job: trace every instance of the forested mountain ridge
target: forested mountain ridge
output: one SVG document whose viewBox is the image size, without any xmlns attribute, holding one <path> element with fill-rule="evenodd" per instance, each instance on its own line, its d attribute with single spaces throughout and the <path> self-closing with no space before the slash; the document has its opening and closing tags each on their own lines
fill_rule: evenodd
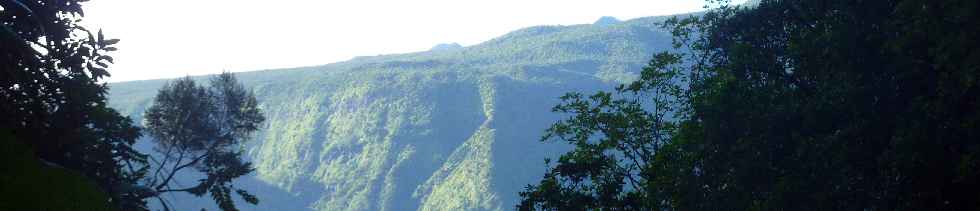
<svg viewBox="0 0 980 211">
<path fill-rule="evenodd" d="M 480 44 L 456 49 L 357 58 L 347 61 L 319 66 L 237 73 L 238 78 L 254 91 L 268 120 L 245 149 L 257 169 L 254 178 L 246 178 L 242 185 L 263 199 L 258 208 L 305 207 L 322 210 L 509 210 L 517 203 L 517 193 L 527 184 L 538 180 L 544 171 L 542 158 L 552 156 L 569 147 L 537 142 L 547 126 L 560 117 L 549 111 L 563 93 L 575 91 L 588 92 L 608 89 L 623 82 L 632 81 L 653 53 L 670 48 L 670 34 L 657 26 L 667 17 L 649 17 L 598 25 L 540 26 L 521 29 Z M 110 83 L 110 106 L 140 122 L 142 114 L 156 92 L 167 80 Z M 198 204 L 182 203 L 183 209 L 199 209 Z"/>
</svg>

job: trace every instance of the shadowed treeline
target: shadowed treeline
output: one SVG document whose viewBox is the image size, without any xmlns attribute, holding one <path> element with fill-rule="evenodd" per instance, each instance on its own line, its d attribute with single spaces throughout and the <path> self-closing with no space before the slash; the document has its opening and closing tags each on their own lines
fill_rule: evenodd
<svg viewBox="0 0 980 211">
<path fill-rule="evenodd" d="M 613 92 L 600 92 L 589 96 L 571 93 L 554 110 L 572 115 L 549 128 L 543 139 L 568 143 L 577 146 L 557 159 L 539 183 L 525 188 L 518 208 L 522 210 L 844 210 L 974 210 L 979 208 L 980 150 L 980 84 L 980 58 L 977 27 L 980 5 L 975 1 L 880 0 L 876 1 L 761 1 L 745 6 L 721 6 L 699 16 L 670 20 L 664 26 L 673 32 L 676 47 L 688 47 L 690 51 L 661 52 L 642 71 L 641 80 L 626 84 Z"/>
</svg>

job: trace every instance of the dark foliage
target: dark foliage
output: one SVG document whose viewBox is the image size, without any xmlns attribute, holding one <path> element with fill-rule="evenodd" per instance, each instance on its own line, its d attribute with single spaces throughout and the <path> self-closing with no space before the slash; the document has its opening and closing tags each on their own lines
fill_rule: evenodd
<svg viewBox="0 0 980 211">
<path fill-rule="evenodd" d="M 844 1 L 824 0 L 820 1 L 763 1 L 754 8 L 722 7 L 700 16 L 669 21 L 679 45 L 691 49 L 684 63 L 672 56 L 656 56 L 642 79 L 614 93 L 600 93 L 586 99 L 572 94 L 555 110 L 572 114 L 572 118 L 555 124 L 544 139 L 566 141 L 577 145 L 575 150 L 562 156 L 539 185 L 528 186 L 519 209 L 573 210 L 578 209 L 777 210 L 980 210 L 980 135 L 980 101 L 977 80 L 980 76 L 980 45 L 975 38 L 980 32 L 979 2 L 966 0 L 933 1 L 911 0 Z M 673 111 L 661 109 L 656 102 L 660 99 L 676 99 Z M 672 79 L 678 71 L 670 67 L 687 64 L 678 81 Z M 650 90 L 684 88 L 676 93 Z M 656 116 L 674 117 L 663 121 Z"/>
<path fill-rule="evenodd" d="M 119 41 L 115 39 L 106 39 L 101 32 L 92 32 L 77 24 L 83 15 L 79 0 L 43 1 L 1 0 L 0 5 L 0 82 L 0 129 L 11 130 L 16 140 L 23 141 L 32 148 L 36 157 L 48 165 L 62 167 L 76 171 L 96 182 L 102 191 L 109 193 L 111 204 L 121 209 L 139 209 L 144 206 L 130 187 L 142 176 L 140 167 L 145 158 L 131 147 L 140 131 L 131 124 L 131 120 L 106 107 L 106 85 L 99 80 L 109 75 L 105 69 L 114 60 L 106 54 L 117 49 L 111 46 Z"/>
</svg>

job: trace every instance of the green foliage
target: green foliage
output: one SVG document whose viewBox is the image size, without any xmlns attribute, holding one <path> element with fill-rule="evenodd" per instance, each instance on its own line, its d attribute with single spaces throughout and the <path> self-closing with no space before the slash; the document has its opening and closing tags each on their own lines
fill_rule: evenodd
<svg viewBox="0 0 980 211">
<path fill-rule="evenodd" d="M 348 61 L 320 66 L 236 73 L 243 84 L 254 90 L 267 121 L 244 148 L 256 169 L 255 174 L 236 180 L 236 186 L 246 188 L 263 202 L 254 208 L 262 210 L 283 207 L 325 210 L 501 210 L 518 201 L 517 191 L 527 183 L 538 178 L 544 168 L 535 160 L 567 148 L 559 144 L 530 146 L 521 140 L 538 139 L 546 124 L 556 121 L 559 115 L 543 112 L 559 101 L 555 96 L 571 91 L 590 91 L 614 88 L 617 81 L 627 82 L 640 77 L 638 71 L 653 52 L 670 47 L 669 33 L 655 26 L 666 17 L 650 17 L 624 21 L 606 26 L 584 25 L 538 27 L 516 31 L 487 42 L 459 49 L 357 58 Z M 163 80 L 112 83 L 112 106 L 140 120 Z M 175 194 L 176 207 L 195 210 L 214 203 Z M 275 187 L 259 189 L 265 182 Z M 249 179 L 255 179 L 254 184 L 242 184 Z M 201 84 L 207 78 L 195 77 Z M 186 181 L 197 181 L 193 174 Z"/>
<path fill-rule="evenodd" d="M 539 185 L 527 187 L 525 192 L 520 193 L 523 200 L 517 207 L 522 210 L 544 209 L 549 210 L 612 209 L 639 209 L 652 207 L 656 201 L 650 201 L 649 196 L 642 192 L 651 181 L 651 171 L 655 164 L 656 158 L 677 130 L 675 119 L 686 108 L 680 107 L 684 101 L 681 84 L 687 80 L 677 65 L 680 61 L 680 55 L 660 52 L 644 69 L 638 81 L 618 87 L 615 93 L 602 92 L 586 97 L 578 93 L 569 93 L 562 97 L 563 102 L 554 107 L 552 111 L 572 114 L 568 118 L 552 125 L 542 137 L 542 141 L 558 140 L 575 146 L 574 150 L 559 157 L 556 165 L 551 168 Z"/>
<path fill-rule="evenodd" d="M 33 150 L 21 141 L 14 139 L 7 131 L 0 131 L 0 160 L 0 172 L 4 172 L 0 177 L 0 209 L 7 210 L 113 210 L 109 201 L 109 196 L 88 178 L 71 170 L 43 163 L 35 158 Z"/>
<path fill-rule="evenodd" d="M 138 210 L 144 206 L 130 187 L 141 177 L 144 156 L 131 148 L 139 134 L 139 130 L 131 124 L 130 119 L 123 117 L 107 106 L 105 97 L 107 89 L 100 80 L 109 75 L 106 69 L 113 60 L 109 53 L 116 50 L 117 39 L 106 39 L 101 31 L 92 32 L 77 24 L 83 17 L 80 1 L 73 0 L 52 2 L 45 1 L 2 0 L 0 7 L 0 53 L 0 129 L 11 130 L 15 139 L 25 143 L 32 149 L 36 158 L 80 173 L 97 184 L 109 197 L 108 201 L 115 209 Z"/>
<path fill-rule="evenodd" d="M 977 96 L 978 56 L 974 51 L 980 44 L 968 38 L 978 34 L 978 29 L 961 26 L 977 25 L 979 6 L 975 1 L 824 1 L 761 1 L 752 8 L 721 7 L 697 17 L 669 21 L 679 46 L 689 46 L 687 79 L 662 84 L 667 79 L 677 71 L 659 64 L 683 64 L 673 56 L 656 57 L 641 78 L 625 90 L 646 92 L 655 102 L 640 113 L 661 114 L 657 99 L 678 99 L 675 110 L 666 110 L 665 116 L 677 117 L 661 124 L 635 111 L 616 100 L 637 93 L 599 93 L 586 100 L 579 95 L 570 95 L 555 110 L 574 115 L 552 127 L 546 137 L 578 144 L 575 150 L 564 155 L 539 184 L 527 187 L 519 209 L 817 210 L 973 210 L 978 208 L 979 137 L 980 105 Z M 630 154 L 651 148 L 651 156 L 635 161 Z M 649 88 L 680 91 L 658 92 Z"/>
<path fill-rule="evenodd" d="M 254 95 L 251 91 L 244 88 L 231 73 L 222 73 L 211 78 L 208 87 L 199 86 L 187 76 L 164 85 L 144 115 L 148 134 L 154 138 L 155 149 L 161 156 L 154 159 L 156 169 L 152 175 L 149 184 L 163 205 L 168 206 L 160 194 L 170 192 L 186 192 L 198 196 L 209 193 L 222 210 L 237 210 L 231 196 L 232 190 L 249 203 L 258 204 L 258 198 L 241 189 L 235 189 L 231 183 L 233 179 L 246 175 L 254 170 L 249 162 L 243 161 L 240 145 L 252 134 L 265 119 L 260 110 Z M 205 176 L 195 185 L 183 188 L 175 188 L 174 175 L 187 168 L 193 168 Z"/>
</svg>

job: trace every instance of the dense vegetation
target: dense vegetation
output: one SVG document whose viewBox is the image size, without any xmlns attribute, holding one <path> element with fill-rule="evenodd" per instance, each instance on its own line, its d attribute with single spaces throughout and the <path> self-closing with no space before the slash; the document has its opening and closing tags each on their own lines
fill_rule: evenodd
<svg viewBox="0 0 980 211">
<path fill-rule="evenodd" d="M 763 1 L 754 8 L 720 7 L 701 16 L 667 21 L 679 46 L 689 47 L 690 51 L 658 54 L 643 71 L 641 78 L 610 93 L 602 92 L 589 96 L 570 94 L 554 110 L 572 115 L 548 129 L 544 139 L 575 144 L 575 149 L 561 156 L 539 184 L 526 187 L 518 208 L 525 210 L 639 209 L 643 210 L 980 210 L 980 111 L 980 83 L 980 45 L 975 38 L 980 32 L 980 3 L 970 0 L 925 1 L 921 0 L 888 0 L 866 1 L 823 0 L 819 1 Z"/>
<path fill-rule="evenodd" d="M 99 209 L 83 204 L 109 204 L 113 207 L 130 210 L 141 207 L 142 203 L 132 193 L 129 187 L 139 179 L 139 174 L 124 169 L 125 165 L 142 163 L 141 154 L 131 149 L 140 132 L 129 120 L 106 106 L 106 86 L 98 81 L 109 75 L 105 69 L 113 60 L 107 53 L 115 50 L 113 46 L 118 40 L 104 38 L 101 32 L 92 32 L 78 25 L 83 13 L 79 1 L 61 1 L 57 4 L 45 1 L 28 1 L 2 0 L 0 4 L 0 83 L 0 134 L 12 136 L 1 141 L 18 143 L 3 143 L 4 147 L 29 149 L 32 155 L 13 154 L 6 158 L 24 160 L 22 171 L 4 171 L 8 180 L 1 181 L 4 189 L 19 187 L 14 182 L 29 181 L 34 176 L 49 176 L 53 179 L 64 179 L 50 184 L 78 184 L 77 175 L 82 175 L 98 187 L 97 191 L 89 189 L 83 191 L 104 193 L 91 196 L 108 195 L 99 202 L 79 203 L 74 209 Z M 49 187 L 48 192 L 74 192 L 76 185 L 62 187 L 41 185 L 36 187 Z M 58 209 L 60 203 L 26 205 L 40 209 Z M 2 204 L 32 203 L 30 201 L 7 201 Z M 4 199 L 16 199 L 21 196 L 5 196 Z M 13 190 L 4 190 L 3 194 L 14 194 Z M 39 163 L 44 165 L 32 167 L 33 163 Z"/>
<path fill-rule="evenodd" d="M 322 66 L 204 77 L 113 83 L 111 93 L 104 82 L 116 40 L 78 26 L 83 14 L 78 1 L 0 0 L 0 156 L 0 209 L 81 210 L 209 209 L 316 210 L 476 210 L 531 209 L 578 210 L 980 210 L 979 75 L 979 2 L 968 0 L 762 1 L 750 7 L 731 7 L 722 1 L 706 13 L 619 21 L 608 17 L 589 25 L 530 27 L 474 46 L 440 45 L 427 52 L 359 58 Z M 542 166 L 538 158 L 560 156 Z M 527 142 L 543 135 L 546 145 Z M 616 91 L 581 95 L 612 88 Z"/>
<path fill-rule="evenodd" d="M 569 148 L 558 145 L 545 145 L 532 143 L 547 125 L 559 119 L 557 115 L 545 111 L 558 102 L 557 96 L 570 91 L 592 91 L 610 88 L 638 77 L 638 71 L 654 51 L 669 49 L 670 33 L 656 26 L 667 17 L 649 17 L 605 25 L 541 26 L 522 29 L 477 45 L 458 48 L 440 48 L 424 52 L 356 58 L 349 61 L 313 67 L 236 73 L 241 82 L 253 90 L 266 119 L 252 141 L 246 144 L 245 153 L 256 169 L 255 174 L 244 176 L 236 186 L 245 188 L 262 200 L 258 206 L 241 206 L 261 210 L 310 208 L 320 210 L 508 210 L 517 201 L 520 188 L 537 179 L 544 170 L 540 159 Z M 112 83 L 110 105 L 137 120 L 145 119 L 144 112 L 165 80 Z M 176 206 L 188 209 L 212 206 L 210 202 L 190 197 L 175 196 Z M 177 178 L 184 184 L 194 184 L 195 174 Z M 152 147 L 151 141 L 139 141 L 137 146 L 147 150 Z M 205 77 L 191 77 L 200 82 L 206 82 Z"/>
<path fill-rule="evenodd" d="M 90 179 L 75 171 L 46 164 L 36 158 L 33 149 L 21 141 L 15 139 L 9 134 L 0 134 L 0 172 L 4 172 L 0 177 L 0 210 L 111 210 L 109 196 L 104 192 Z"/>
<path fill-rule="evenodd" d="M 136 149 L 136 140 L 143 134 L 130 120 L 106 105 L 107 86 L 101 80 L 110 75 L 106 69 L 114 60 L 109 54 L 119 39 L 106 39 L 101 30 L 94 33 L 79 25 L 84 13 L 79 0 L 59 1 L 37 1 L 3 0 L 0 4 L 0 106 L 0 144 L 3 161 L 0 166 L 0 208 L 30 210 L 147 210 L 147 198 L 155 197 L 162 200 L 161 194 L 173 191 L 185 191 L 199 196 L 208 191 L 221 210 L 237 210 L 229 194 L 233 190 L 247 202 L 255 204 L 258 199 L 241 189 L 234 189 L 230 181 L 253 170 L 248 164 L 241 161 L 239 143 L 255 130 L 262 119 L 253 96 L 229 74 L 224 74 L 213 80 L 207 97 L 193 96 L 196 101 L 209 100 L 211 107 L 186 107 L 176 106 L 150 114 L 165 119 L 191 110 L 207 112 L 211 115 L 195 115 L 196 119 L 206 120 L 192 126 L 180 122 L 173 124 L 150 124 L 148 132 L 163 146 L 206 146 L 203 150 L 174 150 L 177 165 L 168 169 L 169 176 L 160 180 L 156 173 L 147 177 L 151 166 L 156 166 L 159 173 L 168 159 L 159 162 Z M 176 182 L 168 178 L 185 167 L 193 167 L 204 173 L 199 184 L 187 189 L 170 189 Z M 189 131 L 193 133 L 176 133 L 189 139 L 171 137 L 172 131 Z M 181 162 L 185 155 L 188 162 Z"/>
</svg>

